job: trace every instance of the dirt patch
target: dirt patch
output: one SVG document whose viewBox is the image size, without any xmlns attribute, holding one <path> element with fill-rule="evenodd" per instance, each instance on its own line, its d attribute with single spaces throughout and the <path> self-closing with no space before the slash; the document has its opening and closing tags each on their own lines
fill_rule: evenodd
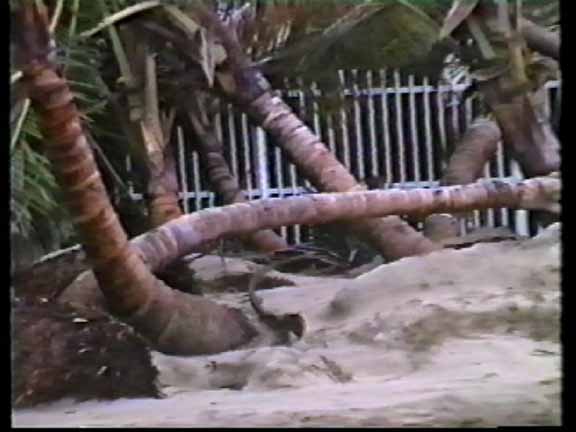
<svg viewBox="0 0 576 432">
<path fill-rule="evenodd" d="M 69 306 L 50 302 L 18 301 L 13 306 L 13 321 L 12 368 L 13 378 L 12 401 L 14 406 L 22 407 L 69 397 L 79 400 L 94 399 L 115 399 L 123 397 L 158 397 L 157 380 L 158 371 L 152 364 L 149 350 L 143 340 L 129 328 L 99 311 L 87 309 L 80 311 Z"/>
</svg>

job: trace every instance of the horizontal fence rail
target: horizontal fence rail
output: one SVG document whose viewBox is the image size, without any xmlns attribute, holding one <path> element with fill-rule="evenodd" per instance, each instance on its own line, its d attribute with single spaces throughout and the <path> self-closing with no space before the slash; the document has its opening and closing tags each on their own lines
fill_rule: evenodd
<svg viewBox="0 0 576 432">
<path fill-rule="evenodd" d="M 315 83 L 306 85 L 298 79 L 285 82 L 285 89 L 279 92 L 294 111 L 322 140 L 358 180 L 377 179 L 381 188 L 433 187 L 438 184 L 452 150 L 472 120 L 484 112 L 483 104 L 476 98 L 462 99 L 462 94 L 470 83 L 451 85 L 432 84 L 430 79 L 402 74 L 398 71 L 339 71 L 341 91 L 334 95 L 321 91 Z M 248 117 L 227 104 L 216 116 L 216 133 L 224 144 L 224 155 L 248 199 L 284 197 L 313 192 L 314 188 L 298 173 L 294 165 L 288 162 L 272 138 L 249 122 Z M 194 147 L 194 137 L 185 135 L 182 127 L 177 127 L 175 136 L 180 194 L 184 211 L 189 212 L 218 205 L 217 197 L 210 191 Z M 534 234 L 527 211 L 500 209 L 473 212 L 469 218 L 462 222 L 464 231 L 481 226 L 508 226 L 520 235 Z M 497 154 L 486 166 L 484 173 L 485 178 L 523 178 L 519 168 L 500 144 Z M 292 244 L 313 240 L 313 231 L 306 226 L 282 227 L 277 231 Z M 547 115 L 554 115 L 560 82 L 547 82 Z M 329 96 L 340 96 L 343 103 L 329 107 Z M 131 192 L 135 199 L 142 199 L 142 193 L 132 183 Z M 127 160 L 129 173 L 133 169 Z"/>
</svg>

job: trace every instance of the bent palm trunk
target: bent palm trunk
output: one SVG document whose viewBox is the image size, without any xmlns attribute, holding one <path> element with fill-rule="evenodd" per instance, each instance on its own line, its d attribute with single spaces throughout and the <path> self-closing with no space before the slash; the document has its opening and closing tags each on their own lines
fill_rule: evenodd
<svg viewBox="0 0 576 432">
<path fill-rule="evenodd" d="M 240 312 L 198 297 L 172 290 L 154 277 L 136 251 L 131 247 L 108 198 L 90 147 L 82 130 L 80 117 L 65 79 L 60 76 L 51 60 L 50 39 L 46 24 L 46 14 L 29 2 L 19 8 L 17 17 L 21 26 L 18 36 L 23 76 L 46 142 L 45 149 L 76 226 L 82 238 L 82 243 L 109 308 L 114 315 L 132 326 L 149 341 L 154 348 L 169 354 L 193 354 L 222 352 L 242 345 L 254 336 L 254 330 Z"/>
<path fill-rule="evenodd" d="M 177 258 L 195 251 L 202 243 L 216 240 L 223 236 L 240 235 L 260 229 L 270 229 L 293 224 L 321 224 L 358 218 L 384 216 L 394 214 L 429 214 L 441 212 L 449 213 L 491 208 L 507 208 L 540 209 L 556 213 L 560 212 L 559 197 L 561 184 L 559 178 L 541 177 L 510 183 L 498 180 L 480 181 L 470 185 L 442 187 L 430 189 L 394 190 L 378 190 L 344 193 L 333 193 L 315 194 L 278 199 L 267 199 L 202 210 L 172 221 L 130 241 L 138 249 L 151 269 L 157 271 Z"/>
<path fill-rule="evenodd" d="M 213 31 L 220 40 L 228 55 L 229 70 L 217 73 L 218 81 L 224 93 L 247 113 L 254 121 L 275 138 L 279 145 L 304 176 L 319 190 L 325 192 L 350 192 L 364 189 L 311 130 L 305 125 L 279 97 L 273 94 L 269 84 L 262 74 L 253 66 L 243 51 L 233 31 L 225 27 L 216 14 L 206 7 L 195 5 L 196 16 L 203 26 Z M 369 243 L 388 260 L 394 260 L 407 256 L 427 253 L 439 249 L 436 245 L 411 227 L 399 217 L 393 216 L 382 219 L 362 219 L 348 222 L 346 226 L 354 233 Z"/>
<path fill-rule="evenodd" d="M 211 129 L 211 125 L 203 122 L 200 115 L 191 109 L 188 109 L 188 116 L 198 139 L 196 143 L 201 158 L 209 179 L 215 191 L 221 195 L 224 204 L 230 204 L 244 202 L 248 202 L 237 181 L 232 174 L 222 152 L 222 145 Z M 271 230 L 263 230 L 242 237 L 243 241 L 257 250 L 264 252 L 273 252 L 279 250 L 288 248 L 288 245 L 284 239 Z"/>
</svg>

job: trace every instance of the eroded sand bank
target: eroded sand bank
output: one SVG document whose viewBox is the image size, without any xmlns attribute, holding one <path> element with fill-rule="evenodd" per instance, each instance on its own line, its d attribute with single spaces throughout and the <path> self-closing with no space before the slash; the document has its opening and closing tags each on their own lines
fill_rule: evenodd
<svg viewBox="0 0 576 432">
<path fill-rule="evenodd" d="M 333 426 L 451 426 L 560 425 L 561 349 L 559 338 L 560 292 L 560 226 L 556 224 L 534 239 L 477 245 L 465 250 L 446 250 L 381 266 L 354 279 L 295 277 L 296 285 L 260 291 L 264 302 L 272 310 L 301 312 L 309 325 L 304 339 L 289 347 L 262 347 L 194 358 L 173 357 L 153 353 L 167 398 L 160 400 L 126 400 L 78 403 L 68 400 L 30 409 L 16 410 L 13 415 L 14 426 Z M 204 261 L 204 274 L 218 275 L 218 259 Z M 242 294 L 219 294 L 218 301 L 238 305 Z M 241 262 L 228 267 L 241 271 Z"/>
</svg>

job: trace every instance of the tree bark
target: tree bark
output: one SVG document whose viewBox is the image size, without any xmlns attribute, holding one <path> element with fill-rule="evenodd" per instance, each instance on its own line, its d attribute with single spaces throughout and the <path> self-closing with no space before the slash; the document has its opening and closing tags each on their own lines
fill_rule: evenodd
<svg viewBox="0 0 576 432">
<path fill-rule="evenodd" d="M 44 137 L 46 154 L 65 197 L 65 203 L 81 236 L 84 249 L 92 266 L 100 288 L 106 299 L 109 310 L 117 317 L 132 326 L 151 343 L 154 348 L 169 354 L 195 354 L 220 352 L 233 349 L 247 342 L 255 335 L 255 331 L 240 312 L 196 296 L 189 295 L 170 289 L 152 274 L 128 240 L 111 205 L 96 165 L 92 151 L 83 132 L 79 114 L 66 81 L 56 71 L 56 66 L 52 63 L 46 14 L 38 9 L 35 3 L 25 3 L 18 11 L 17 17 L 20 25 L 18 39 L 23 78 Z"/>
<path fill-rule="evenodd" d="M 153 227 L 159 226 L 169 221 L 179 217 L 183 214 L 178 201 L 178 188 L 176 172 L 176 164 L 171 145 L 167 145 L 163 153 L 163 168 L 150 177 L 148 184 L 147 201 L 150 214 L 150 222 Z"/>
<path fill-rule="evenodd" d="M 461 185 L 472 183 L 482 176 L 483 169 L 487 162 L 495 155 L 501 136 L 500 129 L 495 122 L 484 119 L 476 119 L 468 128 L 461 140 L 456 147 L 448 163 L 445 173 L 439 183 L 444 186 Z M 459 236 L 460 231 L 458 219 L 467 215 L 459 214 L 457 215 L 431 215 L 425 219 L 423 231 L 424 235 L 431 240 L 436 241 L 446 238 Z"/>
<path fill-rule="evenodd" d="M 174 110 L 167 114 L 161 111 L 157 85 L 156 61 L 151 49 L 130 24 L 123 27 L 119 32 L 124 48 L 124 55 L 117 51 L 117 60 L 129 93 L 126 98 L 128 106 L 126 128 L 130 129 L 126 135 L 134 137 L 146 169 L 147 179 L 145 199 L 150 225 L 154 228 L 183 215 L 179 202 L 179 191 L 175 156 L 170 140 L 171 131 L 174 118 Z M 190 294 L 202 294 L 200 287 L 195 281 L 195 276 L 189 266 L 177 260 L 172 265 L 157 276 L 171 287 Z M 202 252 L 208 252 L 216 247 L 208 243 Z M 119 52 L 123 48 L 115 48 Z"/>
<path fill-rule="evenodd" d="M 224 204 L 228 204 L 248 202 L 236 179 L 234 178 L 224 157 L 222 145 L 218 138 L 214 133 L 209 119 L 206 119 L 207 123 L 203 122 L 200 114 L 189 108 L 188 111 L 188 116 L 198 139 L 195 144 L 201 158 L 209 180 L 216 193 L 220 195 Z M 242 237 L 241 240 L 251 247 L 263 252 L 272 252 L 288 248 L 289 246 L 284 239 L 271 230 L 263 230 Z"/>
<path fill-rule="evenodd" d="M 519 163 L 525 177 L 531 177 L 545 175 L 560 169 L 560 144 L 543 112 L 536 106 L 535 101 L 538 95 L 525 94 L 517 95 L 506 101 L 505 96 L 508 85 L 503 78 L 496 81 L 479 83 L 479 88 L 495 116 L 502 133 L 504 144 L 510 148 L 512 154 Z"/>
<path fill-rule="evenodd" d="M 486 164 L 496 153 L 498 147 L 498 143 L 502 137 L 499 127 L 494 121 L 483 119 L 478 119 L 471 123 L 461 140 L 458 144 L 449 160 L 446 170 L 439 183 L 444 186 L 457 185 L 462 185 L 472 183 L 482 176 L 483 169 Z"/>
<path fill-rule="evenodd" d="M 442 187 L 430 189 L 360 191 L 348 193 L 333 193 L 315 194 L 278 199 L 266 199 L 203 210 L 174 220 L 153 231 L 133 239 L 131 243 L 137 248 L 149 267 L 155 272 L 179 257 L 194 252 L 200 244 L 226 236 L 237 236 L 260 229 L 270 229 L 293 224 L 322 224 L 349 219 L 375 217 L 396 214 L 415 214 L 450 213 L 490 208 L 542 209 L 556 213 L 560 212 L 559 198 L 561 183 L 559 178 L 541 177 L 510 183 L 498 180 L 482 181 L 467 185 Z"/>
<path fill-rule="evenodd" d="M 129 124 L 132 129 L 132 134 L 136 139 L 146 165 L 148 177 L 146 198 L 151 226 L 156 227 L 183 214 L 178 202 L 178 189 L 175 158 L 170 145 L 170 136 L 172 120 L 167 116 L 163 116 L 160 108 L 157 87 L 156 61 L 153 53 L 129 24 L 119 31 L 124 48 L 124 53 L 131 53 L 125 56 L 128 64 L 122 66 L 120 57 L 118 59 L 120 70 L 124 69 L 122 76 L 125 81 L 126 89 L 129 93 L 128 99 L 128 114 Z"/>
<path fill-rule="evenodd" d="M 252 119 L 275 138 L 290 160 L 300 171 L 318 190 L 326 192 L 350 192 L 364 189 L 310 129 L 305 125 L 279 97 L 274 95 L 267 80 L 251 63 L 243 51 L 233 31 L 227 29 L 215 13 L 202 5 L 195 5 L 195 16 L 204 27 L 214 32 L 227 52 L 228 71 L 217 72 L 217 79 L 223 93 L 246 112 Z M 345 224 L 348 229 L 369 243 L 388 260 L 394 260 L 409 256 L 428 253 L 438 249 L 436 245 L 398 217 L 392 216 L 387 218 L 371 220 L 364 218 Z"/>
<path fill-rule="evenodd" d="M 524 50 L 524 42 L 519 30 L 512 24 L 508 7 L 505 3 L 498 3 L 482 0 L 466 20 L 469 32 L 459 32 L 463 43 L 471 35 L 477 43 L 465 55 L 478 81 L 478 88 L 493 113 L 502 133 L 503 141 L 519 164 L 526 177 L 545 175 L 560 168 L 559 144 L 542 109 L 535 100 L 535 91 L 543 84 L 535 80 L 530 80 L 526 70 L 527 60 Z"/>
<path fill-rule="evenodd" d="M 520 24 L 521 26 L 521 32 L 529 48 L 541 54 L 552 58 L 559 61 L 560 53 L 560 37 L 558 33 L 551 32 L 526 19 L 522 19 Z"/>
<path fill-rule="evenodd" d="M 515 184 L 491 180 L 463 186 L 454 186 L 429 189 L 369 191 L 346 193 L 316 194 L 279 199 L 260 200 L 207 209 L 176 219 L 152 231 L 131 240 L 131 245 L 137 249 L 140 255 L 152 271 L 161 271 L 175 260 L 198 250 L 205 242 L 212 242 L 227 236 L 238 236 L 265 228 L 270 229 L 292 224 L 322 224 L 345 220 L 349 218 L 378 216 L 396 213 L 409 214 L 428 214 L 442 212 L 450 213 L 474 209 L 507 207 L 530 209 L 544 209 L 558 214 L 560 210 L 559 201 L 561 183 L 559 178 L 545 177 L 526 180 Z M 94 294 L 97 289 L 95 280 L 87 280 L 81 294 L 97 303 Z"/>
</svg>

